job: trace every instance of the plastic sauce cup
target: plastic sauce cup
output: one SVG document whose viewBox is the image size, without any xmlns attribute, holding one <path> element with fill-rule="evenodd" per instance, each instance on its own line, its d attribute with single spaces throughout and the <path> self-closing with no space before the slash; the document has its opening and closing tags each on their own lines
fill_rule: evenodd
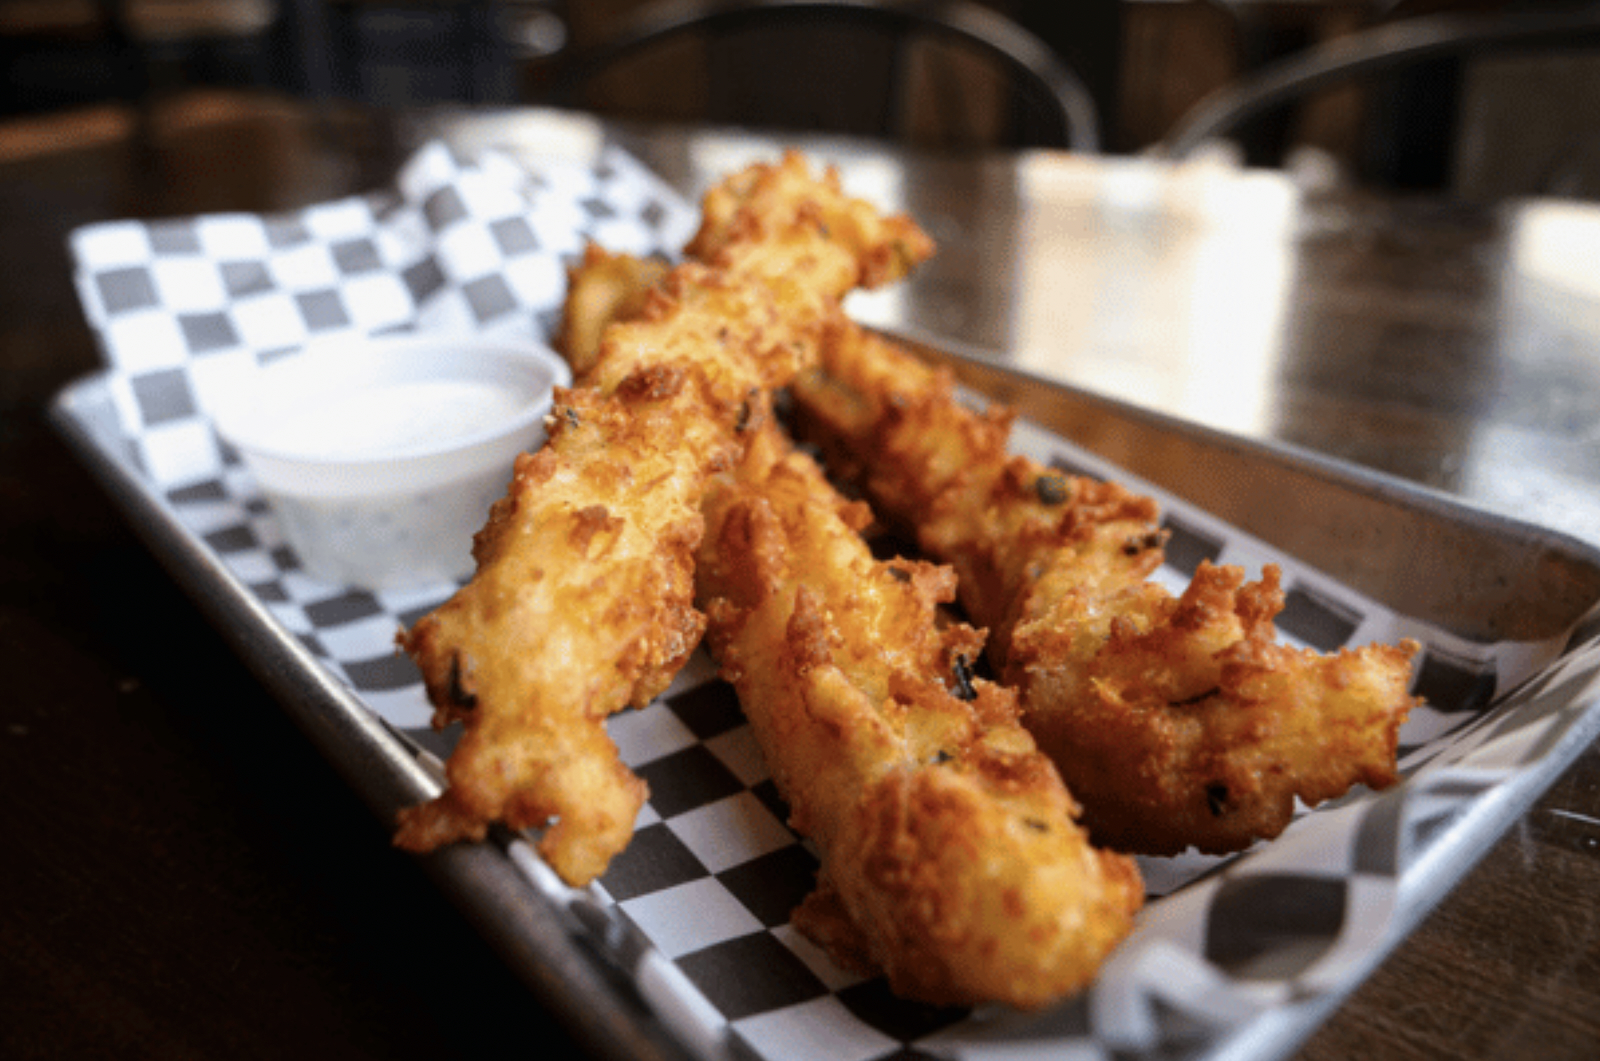
<svg viewBox="0 0 1600 1061">
<path fill-rule="evenodd" d="M 510 481 L 515 455 L 541 444 L 554 387 L 570 385 L 570 370 L 556 354 L 537 344 L 463 337 L 405 336 L 312 349 L 264 367 L 241 392 L 216 403 L 213 414 L 219 435 L 238 452 L 271 506 L 305 571 L 315 578 L 371 590 L 400 590 L 464 578 L 472 572 L 471 540 Z"/>
</svg>

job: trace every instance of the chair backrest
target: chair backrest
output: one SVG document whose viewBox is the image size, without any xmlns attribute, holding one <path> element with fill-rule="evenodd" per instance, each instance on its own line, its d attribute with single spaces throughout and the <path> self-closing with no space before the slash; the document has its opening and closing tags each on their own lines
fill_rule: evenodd
<svg viewBox="0 0 1600 1061">
<path fill-rule="evenodd" d="M 1083 152 L 1098 151 L 1100 144 L 1095 103 L 1086 85 L 1045 42 L 1001 13 L 963 0 L 658 0 L 643 5 L 599 43 L 568 53 L 554 79 L 553 102 L 578 105 L 587 86 L 627 61 L 673 39 L 701 35 L 714 49 L 723 43 L 736 49 L 738 33 L 830 27 L 838 33 L 823 60 L 831 71 L 871 66 L 886 79 L 878 90 L 887 98 L 876 105 L 875 134 L 902 140 L 907 132 L 900 123 L 903 48 L 919 35 L 964 44 L 998 66 L 1015 87 L 1020 105 L 1035 118 L 1028 126 L 1033 143 Z M 710 101 L 709 120 L 784 126 L 794 118 L 772 103 L 774 86 L 790 97 L 806 94 L 822 98 L 858 88 L 844 89 L 819 67 L 817 76 L 795 77 L 774 67 L 773 79 L 783 79 L 746 102 L 723 95 Z"/>
<path fill-rule="evenodd" d="M 1176 159 L 1185 158 L 1210 141 L 1223 138 L 1260 114 L 1353 79 L 1368 78 L 1445 58 L 1460 58 L 1518 51 L 1587 48 L 1600 44 L 1600 2 L 1535 11 L 1519 10 L 1494 14 L 1440 14 L 1414 17 L 1334 39 L 1250 73 L 1197 103 L 1156 146 L 1159 154 Z"/>
</svg>

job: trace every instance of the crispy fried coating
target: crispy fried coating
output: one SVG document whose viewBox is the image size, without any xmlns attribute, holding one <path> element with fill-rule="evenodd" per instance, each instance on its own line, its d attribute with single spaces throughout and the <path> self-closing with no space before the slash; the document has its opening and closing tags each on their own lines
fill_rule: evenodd
<svg viewBox="0 0 1600 1061">
<path fill-rule="evenodd" d="M 855 284 L 872 289 L 902 278 L 934 252 L 934 242 L 906 215 L 883 215 L 871 203 L 844 195 L 837 172 L 829 167 L 819 178 L 814 177 L 799 154 L 791 150 L 776 166 L 751 166 L 719 183 L 703 197 L 701 226 L 685 249 L 686 255 L 705 262 L 726 264 L 772 244 L 749 230 L 808 216 L 823 226 L 831 239 L 850 249 L 859 273 Z"/>
<path fill-rule="evenodd" d="M 799 366 L 813 364 L 824 333 L 841 313 L 839 301 L 855 287 L 872 288 L 897 281 L 934 252 L 931 240 L 905 215 L 886 216 L 864 201 L 845 195 L 836 170 L 813 171 L 800 154 L 790 151 L 776 164 L 752 164 L 709 190 L 702 201 L 702 223 L 685 251 L 691 261 L 674 269 L 660 285 L 645 294 L 641 319 L 645 327 L 660 313 L 654 293 L 700 268 L 735 283 L 755 283 L 767 292 L 769 317 L 763 322 L 750 317 L 749 325 L 765 327 L 765 335 L 749 334 L 746 353 L 735 352 L 731 366 L 736 377 L 752 354 L 761 366 L 780 365 L 776 372 L 760 368 L 750 382 L 769 390 L 786 385 Z M 635 370 L 661 359 L 658 337 L 643 341 L 613 340 L 616 330 L 640 327 L 640 322 L 618 315 L 605 330 L 595 362 L 580 373 L 579 382 L 609 392 Z M 720 350 L 740 337 L 728 327 L 713 327 L 702 330 L 699 357 L 723 363 L 729 360 Z M 706 315 L 714 318 L 716 306 L 707 306 Z"/>
<path fill-rule="evenodd" d="M 584 257 L 567 270 L 568 283 L 562 318 L 553 346 L 569 364 L 575 378 L 581 378 L 592 369 L 597 358 L 604 328 L 614 320 L 635 318 L 643 312 L 648 291 L 667 276 L 670 266 L 663 261 L 608 251 L 590 242 L 586 247 Z"/>
<path fill-rule="evenodd" d="M 1249 585 L 1238 568 L 1203 565 L 1184 594 L 1176 599 L 1148 578 L 1162 563 L 1164 540 L 1155 503 L 1114 484 L 1066 475 L 1007 452 L 1010 417 L 1004 410 L 975 413 L 956 400 L 950 373 L 935 370 L 886 339 L 840 320 L 824 347 L 821 366 L 793 384 L 806 432 L 861 481 L 877 512 L 908 527 L 924 550 L 960 572 L 961 599 L 972 621 L 991 628 L 991 650 L 1002 680 L 1019 691 L 1024 722 L 1063 774 L 1096 843 L 1137 853 L 1231 852 L 1280 833 L 1291 818 L 1296 797 L 1310 804 L 1340 795 L 1359 782 L 1377 788 L 1396 781 L 1395 752 L 1399 727 L 1416 701 L 1407 692 L 1415 642 L 1370 646 L 1326 656 L 1279 645 L 1273 621 L 1285 603 L 1275 566 Z"/>
<path fill-rule="evenodd" d="M 710 623 L 707 640 L 725 675 L 734 685 L 797 830 L 812 840 L 822 856 L 818 890 L 795 911 L 794 924 L 847 966 L 884 975 L 896 994 L 937 1005 L 998 1001 L 1029 1008 L 1069 995 L 1092 980 L 1106 955 L 1129 932 L 1144 889 L 1132 860 L 1093 849 L 1075 818 L 1077 809 L 1055 770 L 1017 720 L 1013 693 L 969 674 L 983 635 L 964 625 L 941 625 L 935 613 L 955 592 L 954 572 L 922 561 L 876 561 L 857 530 L 871 517 L 862 503 L 843 500 L 808 456 L 790 451 L 769 424 L 734 476 L 718 477 L 705 502 L 709 531 L 701 549 L 698 582 Z"/>
<path fill-rule="evenodd" d="M 402 811 L 396 843 L 421 852 L 458 839 L 481 837 L 490 822 L 501 821 L 515 828 L 551 826 L 539 840 L 539 852 L 574 885 L 593 878 L 626 843 L 646 794 L 644 784 L 623 766 L 601 723 L 620 706 L 646 703 L 667 684 L 703 633 L 703 618 L 692 607 L 692 553 L 704 527 L 699 514 L 700 476 L 682 466 L 684 450 L 707 460 L 731 461 L 736 451 L 718 424 L 708 419 L 685 424 L 677 409 L 677 391 L 650 401 L 627 401 L 576 388 L 559 396 L 546 446 L 517 460 L 513 483 L 473 542 L 478 574 L 464 589 L 409 629 L 402 644 L 422 669 L 438 728 L 461 721 L 464 731 L 446 766 L 448 787 L 438 798 Z M 662 432 L 694 432 L 678 453 L 659 445 Z"/>
<path fill-rule="evenodd" d="M 768 394 L 814 358 L 826 321 L 839 313 L 838 300 L 857 283 L 890 279 L 915 258 L 904 251 L 910 222 L 879 218 L 843 197 L 833 175 L 813 176 L 797 155 L 775 166 L 754 166 L 730 178 L 753 207 L 722 212 L 716 254 L 675 267 L 644 295 L 632 318 L 606 327 L 576 388 L 558 393 L 545 446 L 518 459 L 512 485 L 474 541 L 476 572 L 468 584 L 400 637 L 422 672 L 438 727 L 461 722 L 464 735 L 446 765 L 447 787 L 437 798 L 401 812 L 396 844 L 416 852 L 484 834 L 490 823 L 545 830 L 537 849 L 565 880 L 578 885 L 595 878 L 626 843 L 647 791 L 624 766 L 602 728 L 606 716 L 629 705 L 643 706 L 664 688 L 698 642 L 705 620 L 693 607 L 693 554 L 704 530 L 699 504 L 708 477 L 732 466 L 769 406 Z"/>
</svg>

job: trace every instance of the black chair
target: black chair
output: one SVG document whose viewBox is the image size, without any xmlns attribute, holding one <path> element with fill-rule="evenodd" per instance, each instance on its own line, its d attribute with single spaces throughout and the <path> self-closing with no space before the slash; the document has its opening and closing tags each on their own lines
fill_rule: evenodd
<svg viewBox="0 0 1600 1061">
<path fill-rule="evenodd" d="M 621 69 L 629 61 L 671 41 L 697 37 L 706 43 L 706 69 L 684 74 L 709 78 L 704 119 L 713 123 L 854 133 L 907 142 L 906 58 L 913 41 L 933 38 L 966 47 L 997 66 L 1013 87 L 1012 123 L 1001 141 L 1018 146 L 1048 146 L 1089 153 L 1100 149 L 1100 136 L 1095 101 L 1082 80 L 1036 35 L 994 10 L 959 0 L 659 0 L 640 7 L 600 43 L 568 53 L 554 79 L 550 101 L 569 106 L 585 105 L 584 93 L 599 79 Z M 742 78 L 721 77 L 741 62 Z M 808 38 L 813 47 L 799 51 Z"/>
<path fill-rule="evenodd" d="M 1187 158 L 1203 145 L 1235 136 L 1250 122 L 1326 89 L 1357 80 L 1375 82 L 1444 61 L 1465 61 L 1486 56 L 1533 52 L 1548 53 L 1592 48 L 1600 43 L 1600 2 L 1526 10 L 1521 8 L 1497 13 L 1441 14 L 1412 17 L 1341 37 L 1269 64 L 1202 100 L 1183 117 L 1155 148 L 1158 154 L 1174 159 Z M 1398 126 L 1384 129 L 1379 151 L 1403 150 L 1403 140 L 1410 135 L 1438 137 L 1440 128 L 1414 129 Z M 1369 165 L 1369 175 L 1395 174 L 1394 166 L 1385 167 Z"/>
</svg>

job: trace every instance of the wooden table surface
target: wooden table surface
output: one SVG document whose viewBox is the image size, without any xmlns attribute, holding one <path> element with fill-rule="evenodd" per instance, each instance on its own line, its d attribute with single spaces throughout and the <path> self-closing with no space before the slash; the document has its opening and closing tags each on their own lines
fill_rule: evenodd
<svg viewBox="0 0 1600 1061">
<path fill-rule="evenodd" d="M 285 208 L 381 184 L 420 138 L 443 134 L 466 146 L 511 141 L 529 150 L 592 152 L 603 131 L 587 118 L 545 115 L 327 113 L 322 123 L 285 104 L 203 96 L 166 109 L 149 152 L 132 149 L 123 117 L 102 111 L 71 129 L 45 125 L 0 140 L 0 650 L 11 691 L 0 703 L 0 989 L 0 1057 L 488 1057 L 516 1034 L 558 1053 L 572 1042 L 350 792 L 180 592 L 44 420 L 44 404 L 99 359 L 72 290 L 63 237 L 75 225 L 113 217 Z M 916 212 L 942 244 L 940 257 L 899 294 L 863 301 L 858 315 L 993 350 L 998 361 L 1225 430 L 1343 458 L 1600 545 L 1600 229 L 1590 209 L 1564 204 L 1484 210 L 1434 202 L 1310 196 L 1274 177 L 1195 170 L 1175 183 L 1131 159 L 1099 164 L 1060 157 L 910 162 L 856 145 L 828 145 L 854 186 Z M 1301 1058 L 1590 1058 L 1600 1038 L 1600 750 L 1591 746 L 1300 1051 Z M 606 132 L 688 194 L 766 144 L 751 138 L 616 127 Z"/>
</svg>

